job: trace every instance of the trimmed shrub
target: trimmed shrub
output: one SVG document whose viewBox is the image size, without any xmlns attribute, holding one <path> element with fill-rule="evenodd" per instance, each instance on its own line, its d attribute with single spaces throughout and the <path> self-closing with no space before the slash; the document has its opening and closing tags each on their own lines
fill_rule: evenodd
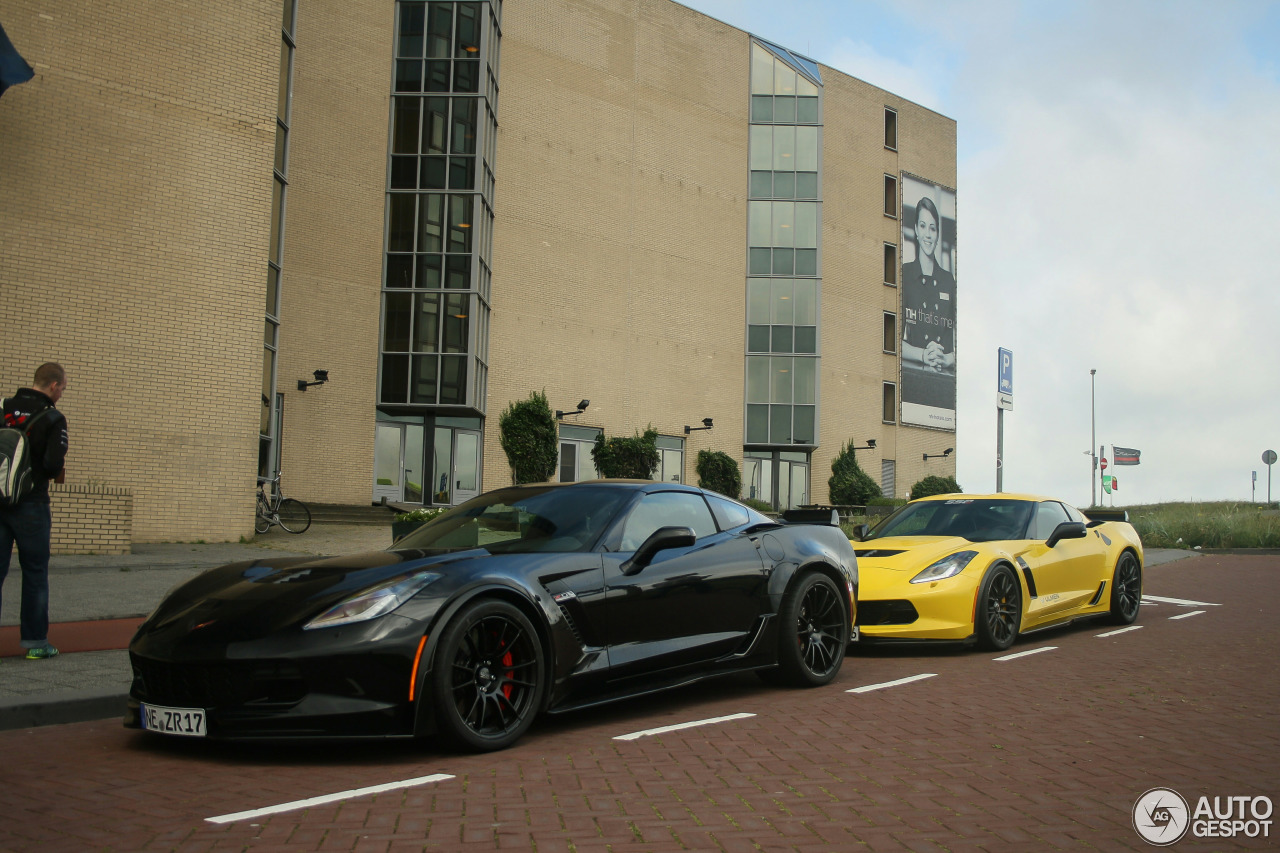
<svg viewBox="0 0 1280 853">
<path fill-rule="evenodd" d="M 725 452 L 704 450 L 698 452 L 696 464 L 696 472 L 698 476 L 698 486 L 724 495 L 734 499 L 739 498 L 741 491 L 741 476 L 738 463 Z"/>
<path fill-rule="evenodd" d="M 828 481 L 830 503 L 837 505 L 866 505 L 871 499 L 881 497 L 881 489 L 858 464 L 852 438 L 844 446 L 832 463 L 832 475 Z"/>
<path fill-rule="evenodd" d="M 558 437 L 555 419 L 544 392 L 533 392 L 528 399 L 511 403 L 499 417 L 500 443 L 512 469 L 514 482 L 518 484 L 549 481 L 555 473 L 558 460 Z"/>
<path fill-rule="evenodd" d="M 911 499 L 915 500 L 920 498 L 943 494 L 962 493 L 962 488 L 952 476 L 944 478 L 934 475 L 930 475 L 916 483 L 912 488 L 910 494 Z"/>
<path fill-rule="evenodd" d="M 642 433 L 630 438 L 616 437 L 606 439 L 603 434 L 597 436 L 592 455 L 597 470 L 602 478 L 651 479 L 658 466 L 660 457 L 656 444 L 657 432 L 651 425 Z"/>
</svg>

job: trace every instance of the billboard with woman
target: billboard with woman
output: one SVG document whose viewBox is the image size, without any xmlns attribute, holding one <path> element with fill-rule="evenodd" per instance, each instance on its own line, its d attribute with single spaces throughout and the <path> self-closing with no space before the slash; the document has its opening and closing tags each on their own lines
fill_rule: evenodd
<svg viewBox="0 0 1280 853">
<path fill-rule="evenodd" d="M 955 191 L 903 173 L 902 178 L 902 255 L 901 304 L 902 350 L 901 419 L 903 423 L 951 430 L 955 430 L 956 388 L 956 240 Z"/>
</svg>

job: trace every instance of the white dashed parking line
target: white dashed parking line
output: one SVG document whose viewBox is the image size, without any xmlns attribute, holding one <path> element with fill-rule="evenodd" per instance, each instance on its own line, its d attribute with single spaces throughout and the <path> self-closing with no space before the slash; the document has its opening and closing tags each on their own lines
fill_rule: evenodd
<svg viewBox="0 0 1280 853">
<path fill-rule="evenodd" d="M 635 740 L 643 737 L 696 727 L 721 723 L 756 716 L 752 713 L 739 713 L 731 715 L 677 724 L 635 732 L 612 738 L 616 740 Z"/>
<path fill-rule="evenodd" d="M 1007 661 L 1056 649 L 1058 647 L 1049 646 L 1029 650 L 1000 657 L 994 658 L 993 661 Z"/>
<path fill-rule="evenodd" d="M 1190 617 L 1202 614 L 1206 612 L 1202 610 L 1196 610 L 1169 617 L 1171 621 Z"/>
<path fill-rule="evenodd" d="M 852 689 L 845 691 L 848 693 L 863 693 L 872 691 L 901 685 L 937 676 L 935 673 L 926 673 L 899 679 L 892 681 L 868 685 Z"/>
<path fill-rule="evenodd" d="M 397 789 L 412 787 L 453 779 L 454 775 L 444 774 L 437 774 L 401 781 L 388 783 L 295 801 L 268 807 L 206 818 L 206 822 L 219 823 L 229 823 L 346 800 Z"/>
<path fill-rule="evenodd" d="M 1221 606 L 1220 604 L 1166 597 L 1143 594 L 1141 599 L 1143 604 L 1154 603 L 1162 603 L 1186 606 L 1200 607 L 1209 606 Z"/>
<path fill-rule="evenodd" d="M 1096 635 L 1094 636 L 1101 638 L 1109 637 L 1143 628 L 1145 626 L 1139 625 L 1132 625 L 1127 627 L 1111 631 Z"/>
</svg>

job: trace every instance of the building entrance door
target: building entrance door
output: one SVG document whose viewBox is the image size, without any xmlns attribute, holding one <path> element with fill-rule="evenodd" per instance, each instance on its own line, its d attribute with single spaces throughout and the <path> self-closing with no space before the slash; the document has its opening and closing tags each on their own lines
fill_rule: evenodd
<svg viewBox="0 0 1280 853">
<path fill-rule="evenodd" d="M 373 501 L 422 503 L 423 426 L 411 423 L 377 422 L 375 436 L 375 466 L 373 492 Z"/>
<path fill-rule="evenodd" d="M 478 495 L 480 491 L 480 478 L 481 462 L 480 451 L 482 444 L 481 433 L 477 431 L 454 429 L 453 477 L 454 488 L 453 504 L 460 504 Z"/>
</svg>

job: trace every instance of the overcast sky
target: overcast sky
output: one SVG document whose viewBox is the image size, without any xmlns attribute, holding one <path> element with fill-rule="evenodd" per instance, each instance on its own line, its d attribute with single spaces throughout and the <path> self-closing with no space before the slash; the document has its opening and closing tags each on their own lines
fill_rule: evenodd
<svg viewBox="0 0 1280 853">
<path fill-rule="evenodd" d="M 995 489 L 997 347 L 1014 353 L 1014 409 L 1004 416 L 1004 490 L 1049 494 L 1082 506 L 1089 504 L 1091 425 L 1096 420 L 1097 444 L 1140 449 L 1141 465 L 1107 469 L 1118 477 L 1115 505 L 1252 498 L 1251 473 L 1257 471 L 1257 500 L 1266 500 L 1269 476 L 1262 452 L 1280 445 L 1280 2 L 1110 0 L 1106 2 L 948 2 L 939 0 L 687 0 L 683 4 L 953 118 L 958 126 L 957 249 L 958 481 L 968 493 Z M 1271 495 L 1280 500 L 1279 463 L 1271 468 Z"/>
</svg>

